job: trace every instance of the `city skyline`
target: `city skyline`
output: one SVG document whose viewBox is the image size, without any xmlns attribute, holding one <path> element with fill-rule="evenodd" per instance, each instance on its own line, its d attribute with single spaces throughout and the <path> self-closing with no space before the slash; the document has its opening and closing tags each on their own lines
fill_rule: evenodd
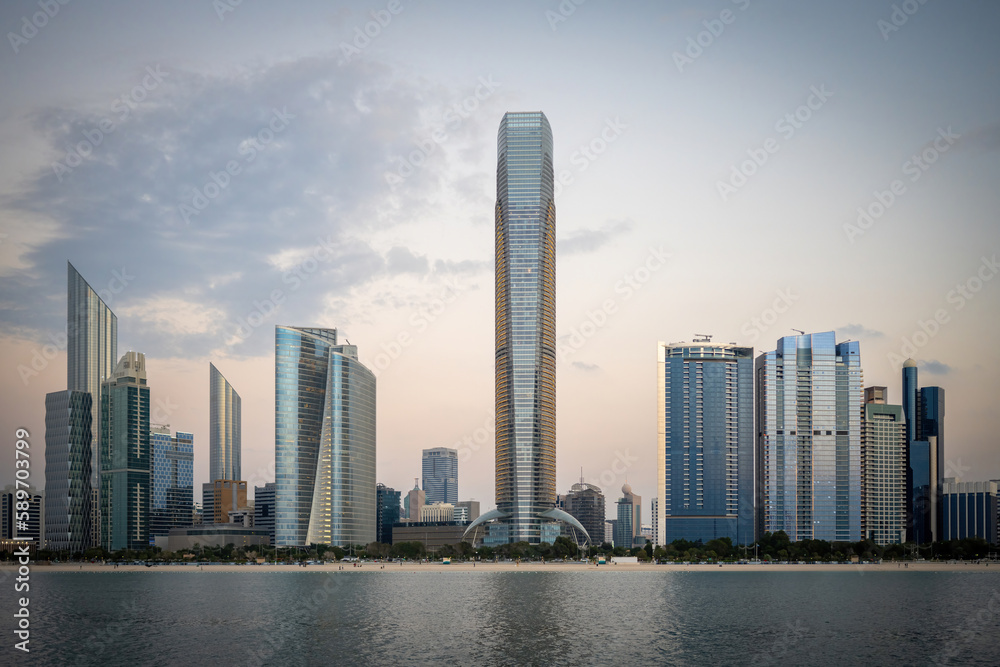
<svg viewBox="0 0 1000 667">
<path fill-rule="evenodd" d="M 558 131 L 552 160 L 560 225 L 557 241 L 557 490 L 568 490 L 580 473 L 611 495 L 626 479 L 647 499 L 655 488 L 655 400 L 650 345 L 707 331 L 717 340 L 766 350 L 794 328 L 861 341 L 866 385 L 886 386 L 897 397 L 901 361 L 916 358 L 924 384 L 946 388 L 950 402 L 943 477 L 1000 478 L 999 420 L 988 399 L 1000 390 L 1000 355 L 990 341 L 1000 303 L 995 272 L 997 192 L 996 49 L 989 31 L 998 9 L 970 6 L 961 13 L 927 3 L 898 30 L 880 30 L 892 7 L 856 2 L 838 8 L 637 3 L 624 8 L 586 2 L 564 17 L 557 7 L 516 2 L 462 13 L 407 5 L 362 49 L 353 42 L 380 8 L 352 2 L 337 10 L 305 2 L 283 10 L 244 4 L 221 20 L 211 9 L 151 7 L 142 12 L 95 4 L 84 27 L 62 14 L 0 63 L 0 73 L 19 94 L 1 102 L 5 217 L 0 262 L 5 299 L 0 352 L 11 381 L 4 386 L 3 428 L 28 427 L 41 442 L 45 394 L 65 390 L 65 262 L 71 261 L 118 320 L 120 349 L 142 349 L 149 359 L 152 419 L 195 436 L 195 484 L 208 481 L 209 411 L 204 362 L 222 367 L 244 400 L 243 475 L 252 487 L 273 480 L 273 326 L 286 322 L 339 328 L 379 378 L 378 482 L 408 490 L 421 449 L 443 446 L 460 450 L 463 493 L 489 508 L 493 496 L 492 219 L 495 126 L 507 109 L 543 109 Z M 424 48 L 429 40 L 451 40 L 464 58 L 443 57 Z M 24 12 L 6 5 L 0 23 L 15 31 Z M 726 7 L 736 19 L 717 35 L 720 10 Z M 495 39 L 474 38 L 491 25 Z M 881 276 L 876 300 L 870 276 Z M 152 251 L 170 262 L 147 261 Z"/>
</svg>

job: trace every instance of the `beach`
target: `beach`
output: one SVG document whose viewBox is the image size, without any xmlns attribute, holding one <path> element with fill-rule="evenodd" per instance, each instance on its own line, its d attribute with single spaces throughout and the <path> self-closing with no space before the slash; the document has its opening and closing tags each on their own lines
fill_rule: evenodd
<svg viewBox="0 0 1000 667">
<path fill-rule="evenodd" d="M 886 562 L 875 564 L 778 564 L 751 563 L 739 564 L 655 564 L 649 563 L 596 565 L 592 563 L 566 562 L 454 562 L 445 565 L 439 562 L 419 562 L 372 562 L 354 563 L 348 562 L 311 565 L 263 564 L 171 564 L 146 566 L 132 564 L 116 566 L 112 563 L 61 563 L 31 562 L 33 573 L 52 572 L 104 573 L 213 572 L 354 572 L 358 573 L 415 572 L 572 572 L 592 571 L 596 573 L 609 572 L 716 572 L 722 574 L 749 572 L 1000 572 L 1000 563 L 950 562 Z M 0 564 L 0 571 L 17 568 L 15 563 Z"/>
</svg>

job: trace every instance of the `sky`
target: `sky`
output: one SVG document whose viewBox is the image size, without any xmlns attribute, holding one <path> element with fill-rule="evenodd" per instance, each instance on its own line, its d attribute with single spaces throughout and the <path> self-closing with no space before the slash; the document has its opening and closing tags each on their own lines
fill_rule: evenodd
<svg viewBox="0 0 1000 667">
<path fill-rule="evenodd" d="M 460 449 L 459 496 L 493 507 L 493 238 L 497 128 L 505 111 L 543 110 L 552 124 L 557 185 L 557 488 L 564 493 L 581 476 L 605 490 L 609 517 L 626 478 L 647 505 L 656 488 L 656 343 L 688 341 L 700 333 L 767 352 L 781 336 L 835 330 L 839 341 L 860 340 L 864 384 L 888 386 L 890 402 L 899 403 L 902 361 L 917 359 L 920 386 L 942 386 L 947 395 L 946 475 L 973 481 L 1000 478 L 1000 348 L 995 339 L 1000 311 L 1000 41 L 1000 5 L 989 2 L 848 1 L 836 3 L 742 0 L 619 3 L 602 0 L 479 2 L 107 1 L 52 4 L 13 0 L 0 5 L 0 146 L 0 366 L 4 374 L 0 420 L 0 486 L 13 482 L 15 430 L 30 432 L 32 483 L 44 487 L 44 397 L 66 387 L 66 264 L 71 261 L 119 317 L 119 355 L 133 349 L 146 354 L 153 421 L 195 435 L 195 486 L 208 481 L 208 363 L 214 363 L 243 398 L 243 478 L 255 486 L 274 479 L 274 325 L 336 327 L 378 377 L 378 481 L 405 492 L 419 475 L 421 449 L 442 446 Z"/>
</svg>

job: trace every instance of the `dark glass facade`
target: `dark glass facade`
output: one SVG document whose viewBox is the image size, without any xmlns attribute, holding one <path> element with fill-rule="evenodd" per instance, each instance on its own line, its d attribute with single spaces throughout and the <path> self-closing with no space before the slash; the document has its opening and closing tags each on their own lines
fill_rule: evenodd
<svg viewBox="0 0 1000 667">
<path fill-rule="evenodd" d="M 275 544 L 275 505 L 276 483 L 270 482 L 262 486 L 254 488 L 254 528 L 268 531 L 269 538 L 271 546 Z"/>
<path fill-rule="evenodd" d="M 376 541 L 380 543 L 391 544 L 393 539 L 392 526 L 400 521 L 400 504 L 401 492 L 378 483 L 377 488 L 377 532 Z"/>
<path fill-rule="evenodd" d="M 337 546 L 366 544 L 376 539 L 376 490 L 375 467 L 376 445 L 375 375 L 359 361 L 356 345 L 338 345 L 336 329 L 277 327 L 275 343 L 276 366 L 275 403 L 276 508 L 275 535 L 277 545 L 327 544 Z"/>
<path fill-rule="evenodd" d="M 110 380 L 102 384 L 101 397 L 101 467 L 100 514 L 102 547 L 110 552 L 124 549 L 141 550 L 149 547 L 149 517 L 151 498 L 150 406 L 149 388 L 146 384 L 145 359 L 141 353 L 129 352 L 121 358 Z"/>
<path fill-rule="evenodd" d="M 753 348 L 696 342 L 673 345 L 659 344 L 659 432 L 657 528 L 656 542 L 666 545 L 677 539 L 706 542 L 713 539 L 727 537 L 735 544 L 748 544 L 754 541 L 753 487 L 754 481 L 753 398 Z"/>
<path fill-rule="evenodd" d="M 92 462 L 92 397 L 90 393 L 78 391 L 63 391 L 46 394 L 45 469 L 45 536 L 49 550 L 84 551 L 91 546 L 92 506 L 91 466 Z"/>
<path fill-rule="evenodd" d="M 496 499 L 498 510 L 506 514 L 510 540 L 538 544 L 542 539 L 539 514 L 554 507 L 556 498 L 555 255 L 555 218 L 552 132 L 547 118 L 540 112 L 510 112 L 505 114 L 498 131 L 497 198 L 495 209 L 495 247 Z"/>
<path fill-rule="evenodd" d="M 190 526 L 192 522 L 193 502 L 193 462 L 194 456 L 193 433 L 176 432 L 173 437 L 166 428 L 153 428 L 150 436 L 152 452 L 152 494 L 150 514 L 150 535 L 151 543 L 156 537 L 167 538 L 172 528 Z"/>
<path fill-rule="evenodd" d="M 582 482 L 572 485 L 570 492 L 564 498 L 563 509 L 578 520 L 586 530 L 592 542 L 599 545 L 603 541 L 606 512 L 606 504 L 605 497 L 600 489 L 594 485 Z"/>
<path fill-rule="evenodd" d="M 939 500 L 937 483 L 938 475 L 937 465 L 938 457 L 938 444 L 933 436 L 925 440 L 916 440 L 911 442 L 909 448 L 911 490 L 910 495 L 912 500 L 911 521 L 907 534 L 907 540 L 921 545 L 936 541 L 938 533 Z"/>
<path fill-rule="evenodd" d="M 427 504 L 432 504 L 437 502 L 455 504 L 458 500 L 458 453 L 456 449 L 439 447 L 422 450 L 422 482 Z"/>
</svg>

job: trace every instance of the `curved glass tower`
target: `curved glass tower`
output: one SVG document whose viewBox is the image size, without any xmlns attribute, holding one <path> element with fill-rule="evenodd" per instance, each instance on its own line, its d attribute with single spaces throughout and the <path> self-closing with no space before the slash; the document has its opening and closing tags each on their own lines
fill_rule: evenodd
<svg viewBox="0 0 1000 667">
<path fill-rule="evenodd" d="M 358 360 L 357 346 L 338 345 L 336 329 L 306 328 L 276 326 L 275 434 L 276 478 L 275 541 L 277 545 L 327 544 L 334 546 L 365 544 L 376 540 L 376 384 L 374 374 Z"/>
<path fill-rule="evenodd" d="M 211 362 L 210 365 L 210 481 L 223 480 L 241 480 L 241 399 L 232 386 Z"/>
<path fill-rule="evenodd" d="M 554 507 L 556 498 L 555 369 L 555 217 L 553 169 L 553 140 L 549 122 L 542 112 L 505 113 L 498 132 L 497 199 L 495 210 L 495 288 L 496 494 L 497 508 L 509 515 L 510 541 L 540 542 L 540 513 Z"/>
</svg>

